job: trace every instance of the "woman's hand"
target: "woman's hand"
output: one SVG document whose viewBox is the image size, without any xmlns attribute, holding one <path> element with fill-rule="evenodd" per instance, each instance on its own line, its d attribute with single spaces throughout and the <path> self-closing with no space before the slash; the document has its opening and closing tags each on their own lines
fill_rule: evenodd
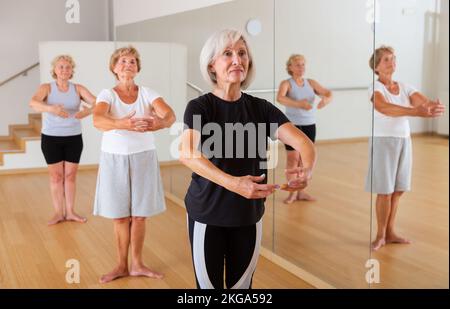
<svg viewBox="0 0 450 309">
<path fill-rule="evenodd" d="M 75 112 L 74 118 L 78 119 L 82 119 L 88 116 L 92 113 L 92 109 L 90 108 L 83 108 L 82 110 L 77 112 L 76 114 Z"/>
<path fill-rule="evenodd" d="M 297 101 L 299 106 L 299 108 L 306 110 L 311 110 L 313 108 L 311 104 L 305 99 Z"/>
<path fill-rule="evenodd" d="M 264 184 L 257 184 L 265 179 L 265 174 L 264 174 L 260 176 L 254 176 L 246 175 L 248 176 L 235 177 L 233 182 L 229 188 L 227 189 L 240 195 L 248 199 L 259 199 L 267 197 L 277 189 L 280 187 L 278 185 Z"/>
<path fill-rule="evenodd" d="M 135 111 L 132 112 L 123 118 L 117 119 L 116 118 L 117 126 L 119 129 L 131 131 L 136 132 L 144 132 L 148 131 L 148 122 L 144 119 L 146 118 L 133 118 L 136 113 Z"/>
<path fill-rule="evenodd" d="M 317 106 L 318 109 L 321 109 L 327 105 L 331 102 L 331 98 L 330 97 L 322 96 L 320 101 Z"/>
<path fill-rule="evenodd" d="M 426 103 L 420 105 L 416 107 L 415 108 L 419 117 L 438 117 L 443 115 L 445 111 L 445 106 L 441 103 L 439 99 L 435 100 L 437 101 L 431 101 L 431 100 Z"/>
<path fill-rule="evenodd" d="M 56 105 L 49 105 L 50 107 L 49 109 L 50 113 L 51 113 L 62 118 L 68 118 L 69 116 L 68 112 L 64 109 L 64 105 L 62 104 L 58 104 Z"/>
<path fill-rule="evenodd" d="M 296 167 L 298 168 L 287 169 L 285 172 L 287 177 L 289 178 L 293 176 L 295 177 L 295 178 L 289 181 L 287 185 L 287 186 L 282 187 L 283 190 L 290 191 L 296 191 L 304 189 L 308 184 L 309 180 L 311 180 L 312 176 L 312 170 L 308 168 L 302 167 Z"/>
<path fill-rule="evenodd" d="M 142 118 L 147 124 L 147 131 L 156 131 L 162 129 L 166 127 L 166 124 L 163 118 L 159 117 L 154 111 L 155 110 L 151 109 L 150 112 L 149 116 Z"/>
</svg>

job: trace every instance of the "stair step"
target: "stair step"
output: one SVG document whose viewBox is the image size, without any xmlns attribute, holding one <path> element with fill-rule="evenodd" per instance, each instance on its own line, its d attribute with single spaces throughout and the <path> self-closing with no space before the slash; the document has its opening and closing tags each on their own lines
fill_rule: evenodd
<svg viewBox="0 0 450 309">
<path fill-rule="evenodd" d="M 20 151 L 20 146 L 13 140 L 7 140 L 5 141 L 0 141 L 0 152 L 6 153 L 9 152 L 13 152 Z"/>
<path fill-rule="evenodd" d="M 28 140 L 35 140 L 40 139 L 40 133 L 36 132 L 31 126 L 28 127 L 14 128 L 13 132 L 13 136 L 16 143 L 20 145 L 21 149 L 25 149 L 25 142 Z"/>
<path fill-rule="evenodd" d="M 3 155 L 9 153 L 20 153 L 24 152 L 21 148 L 19 144 L 17 144 L 15 140 L 0 140 L 0 165 L 3 165 Z"/>
<path fill-rule="evenodd" d="M 42 114 L 40 113 L 32 113 L 27 115 L 29 116 L 30 120 L 31 118 L 36 119 L 40 119 L 42 118 Z"/>
<path fill-rule="evenodd" d="M 33 127 L 33 128 L 36 132 L 40 132 L 41 130 L 42 124 L 40 119 L 32 119 L 30 122 L 30 123 Z"/>
<path fill-rule="evenodd" d="M 41 114 L 32 113 L 28 115 L 28 124 L 9 125 L 9 135 L 5 136 L 0 136 L 0 165 L 3 165 L 3 158 L 4 154 L 11 153 L 23 153 L 25 150 L 25 145 L 27 140 L 39 140 L 41 136 L 40 130 L 41 131 L 42 120 Z"/>
<path fill-rule="evenodd" d="M 40 137 L 40 133 L 36 132 L 33 127 L 27 127 L 25 128 L 15 128 L 13 132 L 13 134 L 16 138 L 33 139 L 38 138 Z"/>
</svg>

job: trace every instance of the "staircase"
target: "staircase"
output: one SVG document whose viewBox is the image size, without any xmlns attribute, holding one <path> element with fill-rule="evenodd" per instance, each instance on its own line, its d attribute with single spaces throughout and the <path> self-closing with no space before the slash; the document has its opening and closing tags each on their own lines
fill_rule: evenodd
<svg viewBox="0 0 450 309">
<path fill-rule="evenodd" d="M 9 125 L 9 135 L 5 136 L 0 136 L 0 166 L 3 165 L 3 155 L 7 153 L 25 153 L 26 149 L 26 141 L 35 140 L 39 140 L 41 135 L 41 114 L 28 114 L 28 124 L 13 125 Z"/>
</svg>

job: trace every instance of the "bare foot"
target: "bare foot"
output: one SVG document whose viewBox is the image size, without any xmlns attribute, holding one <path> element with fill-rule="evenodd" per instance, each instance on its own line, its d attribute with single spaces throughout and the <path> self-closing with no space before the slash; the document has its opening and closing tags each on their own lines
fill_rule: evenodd
<svg viewBox="0 0 450 309">
<path fill-rule="evenodd" d="M 143 266 L 136 267 L 132 267 L 132 269 L 130 272 L 130 276 L 143 276 L 156 279 L 161 279 L 165 276 L 163 274 L 153 271 L 146 267 L 147 266 L 141 265 Z"/>
<path fill-rule="evenodd" d="M 284 200 L 283 201 L 284 204 L 290 204 L 294 202 L 295 200 L 296 202 L 296 194 L 294 193 L 290 193 L 288 197 Z"/>
<path fill-rule="evenodd" d="M 106 274 L 102 276 L 101 277 L 99 281 L 101 283 L 107 283 L 120 278 L 125 277 L 129 275 L 128 270 L 127 268 L 115 267 L 111 272 Z"/>
<path fill-rule="evenodd" d="M 386 244 L 386 242 L 384 238 L 379 238 L 377 237 L 372 243 L 372 250 L 375 251 L 376 251 Z"/>
<path fill-rule="evenodd" d="M 398 236 L 395 234 L 391 234 L 387 236 L 386 237 L 386 243 L 406 244 L 411 244 L 411 241 L 405 238 Z"/>
<path fill-rule="evenodd" d="M 87 219 L 84 217 L 80 216 L 75 213 L 70 213 L 72 214 L 67 214 L 65 219 L 68 221 L 73 221 L 81 223 L 83 223 L 87 222 Z"/>
<path fill-rule="evenodd" d="M 295 198 L 299 201 L 316 201 L 316 199 L 308 194 L 302 191 L 301 191 L 297 193 L 297 198 Z"/>
<path fill-rule="evenodd" d="M 60 214 L 55 214 L 48 222 L 48 226 L 54 225 L 64 221 L 65 220 L 64 215 Z"/>
</svg>

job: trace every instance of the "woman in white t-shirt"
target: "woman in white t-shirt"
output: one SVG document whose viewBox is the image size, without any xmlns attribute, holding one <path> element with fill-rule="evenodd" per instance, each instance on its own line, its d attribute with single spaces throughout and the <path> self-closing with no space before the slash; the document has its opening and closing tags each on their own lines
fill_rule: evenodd
<svg viewBox="0 0 450 309">
<path fill-rule="evenodd" d="M 378 231 L 376 238 L 372 243 L 372 250 L 376 251 L 386 244 L 392 243 L 409 244 L 409 240 L 398 235 L 394 228 L 395 217 L 398 207 L 400 198 L 404 191 L 410 191 L 412 160 L 410 130 L 408 116 L 423 117 L 434 117 L 441 116 L 444 111 L 444 107 L 438 100 L 432 101 L 409 85 L 393 80 L 396 67 L 396 59 L 393 47 L 381 46 L 374 53 L 368 62 L 371 68 L 379 78 L 369 90 L 369 95 L 374 105 L 374 124 L 372 142 L 370 150 L 371 159 L 366 184 L 366 190 L 377 194 L 376 205 L 376 211 Z"/>
<path fill-rule="evenodd" d="M 100 160 L 95 199 L 94 214 L 113 219 L 115 236 L 118 249 L 118 265 L 109 273 L 102 276 L 100 282 L 105 283 L 124 276 L 144 276 L 158 279 L 164 277 L 145 266 L 142 259 L 142 252 L 145 234 L 145 219 L 165 211 L 164 196 L 152 131 L 170 127 L 175 122 L 175 116 L 172 110 L 156 92 L 146 87 L 135 85 L 134 78 L 140 70 L 140 57 L 138 52 L 133 46 L 117 49 L 112 55 L 110 61 L 110 70 L 115 75 L 118 82 L 114 88 L 102 90 L 98 96 L 93 118 L 95 127 L 104 132 L 101 147 L 102 151 Z M 128 263 L 128 255 L 129 247 L 131 252 L 131 265 L 129 270 Z"/>
</svg>

